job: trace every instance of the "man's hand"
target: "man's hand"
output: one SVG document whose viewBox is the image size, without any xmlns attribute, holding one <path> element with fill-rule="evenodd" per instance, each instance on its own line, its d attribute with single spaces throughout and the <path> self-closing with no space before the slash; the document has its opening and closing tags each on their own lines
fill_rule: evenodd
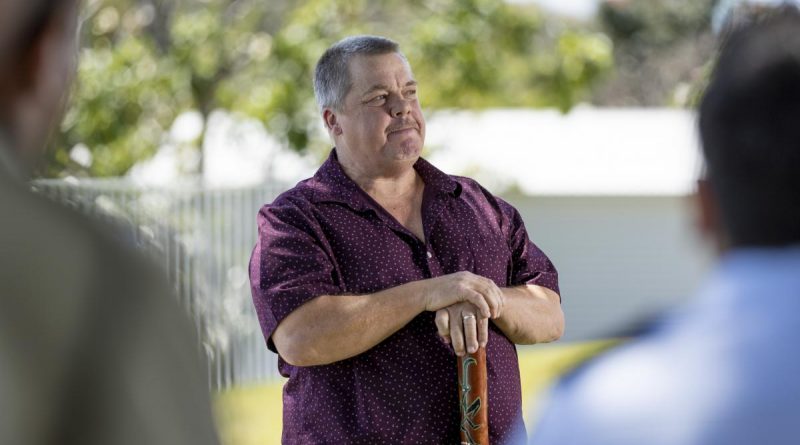
<svg viewBox="0 0 800 445">
<path fill-rule="evenodd" d="M 485 347 L 488 341 L 488 318 L 482 317 L 476 307 L 470 303 L 459 303 L 437 311 L 435 320 L 438 333 L 446 342 L 451 344 L 457 356 L 463 356 L 466 352 L 473 353 L 477 351 L 478 347 Z"/>
<path fill-rule="evenodd" d="M 461 303 L 469 303 L 476 320 L 500 317 L 505 298 L 493 281 L 468 272 L 461 272 L 435 278 L 411 282 L 371 294 L 351 295 L 321 295 L 305 303 L 283 319 L 272 334 L 272 339 L 282 358 L 294 366 L 314 366 L 327 364 L 353 357 L 375 346 L 406 325 L 415 317 L 424 311 L 436 311 Z M 476 338 L 478 327 L 469 326 L 467 332 L 475 332 L 472 338 Z M 458 317 L 459 330 L 462 322 Z"/>
<path fill-rule="evenodd" d="M 455 273 L 431 279 L 425 280 L 426 288 L 424 294 L 426 311 L 437 311 L 461 303 L 469 303 L 474 306 L 473 313 L 477 318 L 497 318 L 501 316 L 504 303 L 504 296 L 495 283 L 490 279 L 464 271 Z"/>
</svg>

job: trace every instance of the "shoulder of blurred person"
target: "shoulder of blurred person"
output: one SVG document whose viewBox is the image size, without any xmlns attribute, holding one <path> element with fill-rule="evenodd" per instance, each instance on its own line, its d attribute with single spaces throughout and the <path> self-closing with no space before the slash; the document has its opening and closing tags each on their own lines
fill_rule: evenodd
<svg viewBox="0 0 800 445">
<path fill-rule="evenodd" d="M 735 445 L 756 444 L 787 445 L 797 443 L 796 422 L 800 406 L 800 359 L 795 350 L 800 337 L 800 194 L 800 128 L 796 123 L 800 115 L 800 12 L 792 7 L 784 7 L 732 31 L 723 43 L 717 64 L 700 106 L 699 124 L 708 176 L 699 182 L 697 197 L 701 229 L 717 246 L 721 255 L 717 266 L 694 300 L 665 316 L 660 323 L 635 340 L 597 359 L 563 379 L 552 392 L 530 442 L 538 445 L 561 444 Z"/>
<path fill-rule="evenodd" d="M 0 200 L 4 208 L 0 224 L 0 400 L 0 443 L 29 444 L 47 443 L 118 444 L 216 444 L 204 367 L 192 326 L 159 272 L 147 260 L 120 246 L 109 228 L 28 191 L 24 184 L 2 176 L 0 180 Z"/>
<path fill-rule="evenodd" d="M 74 73 L 79 0 L 0 1 L 0 143 L 0 337 L 0 443 L 20 445 L 47 444 L 216 444 L 207 385 L 197 340 L 186 317 L 164 279 L 147 261 L 121 247 L 110 231 L 87 218 L 32 193 L 24 180 L 27 168 L 41 158 L 48 134 L 61 117 L 64 97 Z"/>
<path fill-rule="evenodd" d="M 800 408 L 800 382 L 795 377 L 800 371 L 800 358 L 795 352 L 800 333 L 797 317 L 800 310 L 800 246 L 781 249 L 756 249 L 740 250 L 726 255 L 709 281 L 692 302 L 664 315 L 641 336 L 596 358 L 568 375 L 551 391 L 530 443 L 539 445 L 560 444 L 626 445 L 631 444 L 724 444 L 728 445 L 761 443 L 780 444 L 794 443 L 796 414 Z"/>
</svg>

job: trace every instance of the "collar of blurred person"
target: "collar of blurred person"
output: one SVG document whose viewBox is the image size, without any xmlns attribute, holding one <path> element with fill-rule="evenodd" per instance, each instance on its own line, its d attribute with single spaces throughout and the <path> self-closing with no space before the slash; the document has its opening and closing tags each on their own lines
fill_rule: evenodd
<svg viewBox="0 0 800 445">
<path fill-rule="evenodd" d="M 4 131 L 0 127 L 0 178 L 9 179 L 16 181 L 21 180 L 20 170 L 17 159 L 13 157 L 8 139 Z"/>
</svg>

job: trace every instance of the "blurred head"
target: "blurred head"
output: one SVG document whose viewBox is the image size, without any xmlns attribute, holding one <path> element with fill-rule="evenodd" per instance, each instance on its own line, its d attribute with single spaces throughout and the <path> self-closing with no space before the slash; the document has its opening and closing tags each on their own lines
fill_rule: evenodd
<svg viewBox="0 0 800 445">
<path fill-rule="evenodd" d="M 707 184 L 701 186 L 700 190 L 709 224 L 731 247 L 778 246 L 800 243 L 800 13 L 793 7 L 780 9 L 759 21 L 745 25 L 731 33 L 723 46 L 709 86 L 703 97 L 699 111 L 699 124 L 707 170 Z"/>
<path fill-rule="evenodd" d="M 417 97 L 417 87 L 409 63 L 400 52 L 397 44 L 385 38 L 373 36 L 353 36 L 345 39 L 335 44 L 324 53 L 316 66 L 314 84 L 317 101 L 321 109 L 325 125 L 335 142 L 340 161 L 347 167 L 358 169 L 367 174 L 377 174 L 412 165 L 420 155 L 424 140 L 425 124 Z"/>
<path fill-rule="evenodd" d="M 11 149 L 24 166 L 31 167 L 42 157 L 47 138 L 60 121 L 64 108 L 64 99 L 74 76 L 77 46 L 77 29 L 78 0 L 0 0 L 0 66 L 4 68 L 0 72 L 0 130 L 5 134 Z"/>
</svg>

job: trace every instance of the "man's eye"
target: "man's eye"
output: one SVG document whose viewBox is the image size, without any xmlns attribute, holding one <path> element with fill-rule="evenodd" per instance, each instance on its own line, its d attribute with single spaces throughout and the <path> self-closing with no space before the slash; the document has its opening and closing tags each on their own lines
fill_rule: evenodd
<svg viewBox="0 0 800 445">
<path fill-rule="evenodd" d="M 407 97 L 412 97 L 416 96 L 417 92 L 417 90 L 409 90 L 405 93 Z"/>
<path fill-rule="evenodd" d="M 371 104 L 376 104 L 374 105 L 384 104 L 388 97 L 388 95 L 383 94 L 385 95 L 380 95 L 375 97 L 368 102 Z"/>
</svg>

